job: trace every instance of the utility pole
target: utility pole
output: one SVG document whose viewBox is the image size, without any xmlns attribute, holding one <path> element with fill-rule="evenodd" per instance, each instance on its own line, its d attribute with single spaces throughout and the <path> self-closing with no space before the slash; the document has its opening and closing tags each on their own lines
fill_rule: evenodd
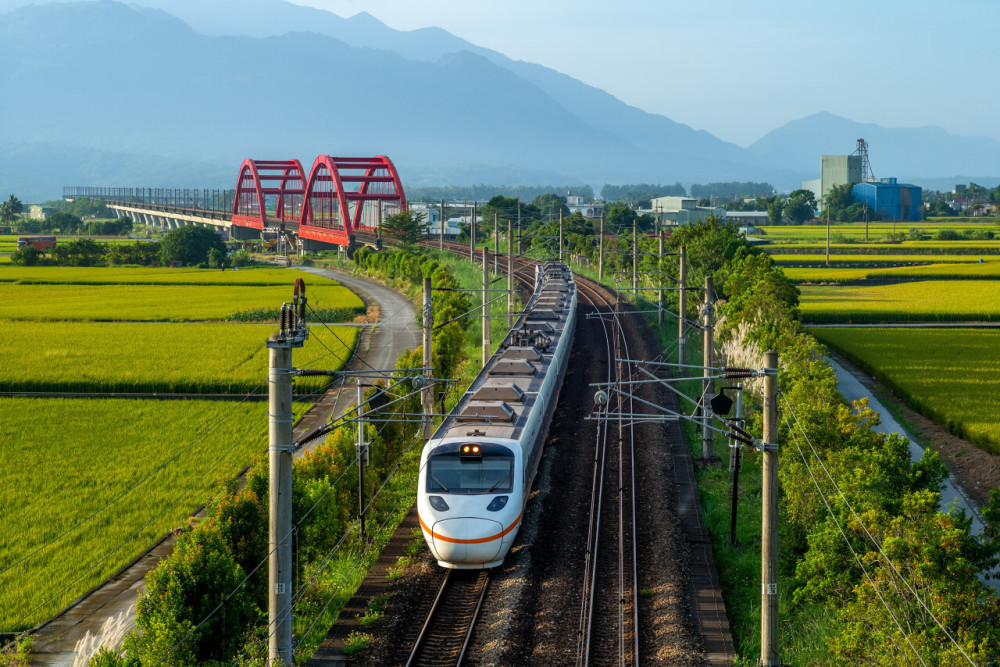
<svg viewBox="0 0 1000 667">
<path fill-rule="evenodd" d="M 509 218 L 508 223 L 508 316 L 508 329 L 512 329 L 514 324 L 514 279 L 513 248 L 512 222 Z"/>
<path fill-rule="evenodd" d="M 445 210 L 444 201 L 442 198 L 440 201 L 440 226 L 441 230 L 440 243 L 440 250 L 443 251 L 444 249 L 444 240 L 446 229 Z"/>
<path fill-rule="evenodd" d="M 703 455 L 706 465 L 714 458 L 713 443 L 713 435 L 711 430 L 712 414 L 708 405 L 708 400 L 711 393 L 713 382 L 711 378 L 713 361 L 713 320 L 714 304 L 712 300 L 713 286 L 713 279 L 711 275 L 705 277 L 705 286 L 703 312 L 704 320 L 704 353 L 703 358 L 704 374 L 702 394 L 703 436 Z"/>
<path fill-rule="evenodd" d="M 306 336 L 304 324 L 286 328 L 287 307 L 282 305 L 280 332 L 271 334 L 266 344 L 269 351 L 269 449 L 269 562 L 268 566 L 269 660 L 277 659 L 286 665 L 292 665 L 293 640 L 292 633 L 293 595 L 292 579 L 292 431 L 294 420 L 292 405 L 292 349 L 303 345 Z M 304 282 L 302 307 L 297 313 L 299 283 L 296 282 L 295 301 L 290 318 L 293 323 L 298 316 L 304 315 Z"/>
<path fill-rule="evenodd" d="M 522 254 L 521 241 L 522 232 L 521 217 L 521 206 L 519 201 L 518 206 L 518 230 L 517 234 L 518 238 L 517 243 L 517 253 L 519 256 Z"/>
<path fill-rule="evenodd" d="M 499 247 L 498 224 L 498 215 L 495 210 L 494 215 L 494 273 L 499 273 Z"/>
<path fill-rule="evenodd" d="M 602 209 L 600 220 L 599 247 L 599 281 L 603 281 L 604 273 L 604 236 L 603 232 L 604 224 L 604 212 Z"/>
<path fill-rule="evenodd" d="M 663 309 L 663 300 L 664 296 L 663 292 L 662 263 L 664 251 L 664 242 L 662 229 L 659 225 L 657 228 L 658 246 L 658 280 L 659 284 L 658 295 L 658 325 L 662 327 L 664 318 Z"/>
<path fill-rule="evenodd" d="M 761 590 L 761 645 L 760 664 L 768 667 L 780 665 L 778 636 L 778 451 L 777 390 L 778 354 L 769 350 L 765 355 L 764 401 L 763 410 L 762 501 L 762 539 L 761 562 L 762 579 Z"/>
<path fill-rule="evenodd" d="M 829 266 L 830 258 L 830 209 L 829 204 L 827 209 L 826 242 L 826 266 Z"/>
<path fill-rule="evenodd" d="M 376 229 L 376 247 L 381 249 L 382 245 L 381 229 L 382 225 L 382 214 L 383 216 L 382 200 L 380 199 L 377 204 L 378 219 Z"/>
<path fill-rule="evenodd" d="M 432 436 L 433 393 L 434 387 L 432 380 L 433 376 L 432 337 L 433 321 L 431 277 L 423 277 L 423 309 L 422 313 L 423 323 L 423 373 L 427 381 L 422 392 L 422 403 L 425 415 L 423 432 L 425 441 Z"/>
<path fill-rule="evenodd" d="M 633 253 L 632 261 L 633 265 L 632 269 L 632 286 L 635 302 L 638 303 L 638 261 L 637 222 L 635 218 L 633 221 Z"/>
<path fill-rule="evenodd" d="M 686 246 L 682 245 L 680 248 L 679 259 L 679 299 L 678 320 L 679 326 L 678 349 L 678 363 L 682 365 L 686 363 L 686 288 Z"/>
<path fill-rule="evenodd" d="M 475 262 L 476 223 L 476 201 L 473 202 L 470 232 L 471 230 L 470 250 L 470 261 Z"/>
<path fill-rule="evenodd" d="M 359 377 L 357 384 L 357 460 L 359 479 L 359 506 L 360 540 L 363 544 L 366 540 L 365 521 L 365 501 L 364 470 L 367 458 L 366 453 L 365 433 L 363 417 L 363 386 L 362 381 Z"/>
<path fill-rule="evenodd" d="M 732 474 L 731 513 L 730 538 L 730 544 L 735 547 L 737 543 L 736 528 L 737 524 L 738 492 L 738 484 L 742 453 L 742 444 L 736 440 L 730 439 L 730 470 Z M 745 426 L 742 417 L 742 394 L 743 386 L 740 382 L 736 387 L 737 394 L 736 401 L 736 423 L 741 429 Z"/>
<path fill-rule="evenodd" d="M 483 252 L 483 293 L 482 297 L 483 305 L 482 354 L 482 365 L 485 367 L 490 357 L 490 349 L 491 345 L 490 340 L 489 291 L 490 285 L 488 248 L 484 247 Z"/>
<path fill-rule="evenodd" d="M 559 262 L 562 263 L 563 261 L 563 214 L 560 208 L 559 217 Z"/>
</svg>

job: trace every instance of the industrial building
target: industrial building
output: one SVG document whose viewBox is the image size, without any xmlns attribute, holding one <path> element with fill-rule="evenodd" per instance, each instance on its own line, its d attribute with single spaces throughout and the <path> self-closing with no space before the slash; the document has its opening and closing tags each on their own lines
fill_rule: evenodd
<svg viewBox="0 0 1000 667">
<path fill-rule="evenodd" d="M 821 157 L 821 178 L 801 182 L 801 188 L 812 191 L 816 198 L 817 204 L 821 205 L 825 197 L 834 186 L 863 182 L 863 155 L 856 154 L 852 155 L 825 155 Z"/>
<path fill-rule="evenodd" d="M 651 210 L 639 212 L 648 212 L 654 215 L 658 221 L 665 222 L 669 224 L 679 225 L 693 223 L 714 216 L 724 218 L 726 214 L 725 209 L 718 207 L 703 207 L 697 206 L 697 200 L 692 198 L 670 196 L 651 199 Z"/>
<path fill-rule="evenodd" d="M 897 183 L 897 178 L 884 178 L 877 181 L 868 181 L 855 185 L 852 189 L 852 195 L 855 200 L 864 203 L 884 220 L 909 221 L 920 221 L 922 217 L 922 189 L 918 186 Z"/>
</svg>

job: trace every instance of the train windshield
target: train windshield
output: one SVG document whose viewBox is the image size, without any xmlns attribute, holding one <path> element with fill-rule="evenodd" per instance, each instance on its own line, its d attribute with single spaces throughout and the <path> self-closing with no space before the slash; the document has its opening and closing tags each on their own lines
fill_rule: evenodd
<svg viewBox="0 0 1000 667">
<path fill-rule="evenodd" d="M 477 458 L 465 457 L 456 451 L 437 453 L 429 457 L 427 464 L 427 491 L 435 493 L 469 494 L 508 493 L 512 492 L 514 479 L 514 455 L 486 451 Z"/>
</svg>

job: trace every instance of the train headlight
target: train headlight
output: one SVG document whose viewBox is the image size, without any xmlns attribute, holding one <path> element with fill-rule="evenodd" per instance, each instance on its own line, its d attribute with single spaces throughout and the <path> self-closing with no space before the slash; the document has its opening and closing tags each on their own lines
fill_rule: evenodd
<svg viewBox="0 0 1000 667">
<path fill-rule="evenodd" d="M 487 507 L 488 512 L 489 510 L 494 512 L 499 511 L 505 507 L 508 501 L 509 496 L 503 495 L 505 496 L 498 496 L 493 499 Z"/>
<path fill-rule="evenodd" d="M 482 459 L 482 447 L 478 444 L 462 444 L 460 455 L 462 459 Z"/>
<path fill-rule="evenodd" d="M 442 512 L 448 511 L 450 508 L 446 502 L 443 498 L 439 496 L 432 495 L 428 496 L 428 500 L 433 509 Z"/>
</svg>

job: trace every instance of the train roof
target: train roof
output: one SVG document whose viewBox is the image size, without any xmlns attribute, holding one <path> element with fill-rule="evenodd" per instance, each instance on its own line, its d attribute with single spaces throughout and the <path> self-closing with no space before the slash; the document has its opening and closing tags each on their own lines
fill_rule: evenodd
<svg viewBox="0 0 1000 667">
<path fill-rule="evenodd" d="M 488 362 L 474 380 L 455 408 L 433 434 L 434 439 L 467 437 L 471 436 L 518 440 L 535 404 L 539 392 L 569 318 L 576 287 L 569 269 L 561 264 L 549 263 L 540 266 L 536 273 L 536 288 L 524 311 Z"/>
</svg>

